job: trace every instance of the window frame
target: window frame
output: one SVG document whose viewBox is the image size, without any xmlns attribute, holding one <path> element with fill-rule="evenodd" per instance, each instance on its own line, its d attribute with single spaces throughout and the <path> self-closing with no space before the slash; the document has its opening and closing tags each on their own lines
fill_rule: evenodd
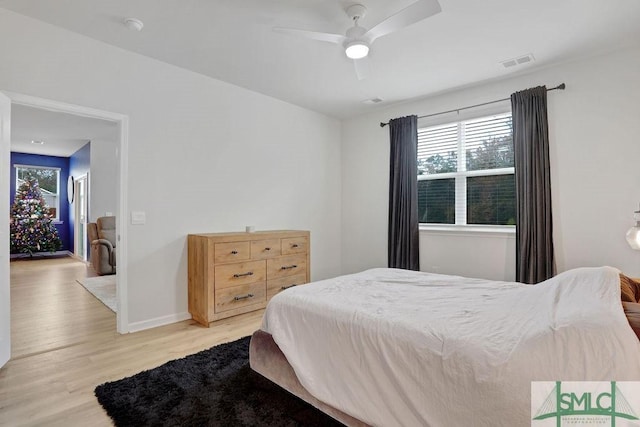
<svg viewBox="0 0 640 427">
<path fill-rule="evenodd" d="M 515 167 L 489 169 L 467 170 L 466 159 L 466 152 L 464 140 L 462 123 L 480 119 L 503 115 L 512 114 L 510 107 L 481 112 L 472 116 L 463 117 L 459 115 L 454 120 L 446 119 L 440 121 L 420 124 L 418 130 L 434 127 L 456 124 L 458 128 L 457 147 L 457 171 L 433 174 L 425 174 L 417 176 L 418 181 L 428 180 L 455 179 L 455 224 L 428 223 L 420 222 L 418 227 L 422 231 L 431 231 L 450 232 L 511 234 L 515 232 L 515 225 L 471 224 L 467 224 L 467 177 L 515 175 Z"/>
<path fill-rule="evenodd" d="M 18 164 L 14 164 L 15 172 L 15 185 L 14 198 L 17 193 L 19 185 L 19 178 L 18 169 L 33 169 L 52 170 L 56 171 L 57 183 L 56 193 L 55 194 L 56 206 L 49 206 L 49 208 L 55 208 L 56 212 L 55 217 L 51 217 L 51 220 L 55 223 L 61 223 L 60 214 L 60 193 L 61 183 L 60 185 L 61 168 L 59 167 L 46 166 L 32 165 Z"/>
</svg>

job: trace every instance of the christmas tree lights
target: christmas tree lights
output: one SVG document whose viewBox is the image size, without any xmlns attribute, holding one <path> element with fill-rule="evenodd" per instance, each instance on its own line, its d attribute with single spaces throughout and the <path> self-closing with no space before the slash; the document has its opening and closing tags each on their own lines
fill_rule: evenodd
<svg viewBox="0 0 640 427">
<path fill-rule="evenodd" d="M 26 177 L 18 189 L 11 208 L 10 229 L 10 253 L 27 253 L 31 255 L 36 252 L 54 252 L 62 248 L 62 242 L 54 225 L 37 180 L 32 177 Z"/>
</svg>

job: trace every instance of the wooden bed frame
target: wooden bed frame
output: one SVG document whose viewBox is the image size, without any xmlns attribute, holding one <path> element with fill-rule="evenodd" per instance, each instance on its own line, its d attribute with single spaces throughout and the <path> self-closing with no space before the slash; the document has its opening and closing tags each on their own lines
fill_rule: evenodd
<svg viewBox="0 0 640 427">
<path fill-rule="evenodd" d="M 339 410 L 320 401 L 311 395 L 300 383 L 293 369 L 280 349 L 274 341 L 270 334 L 261 330 L 257 330 L 252 336 L 249 349 L 250 367 L 255 371 L 291 393 L 344 424 L 348 426 L 359 427 L 366 427 L 369 425 L 359 420 L 352 417 Z"/>
</svg>

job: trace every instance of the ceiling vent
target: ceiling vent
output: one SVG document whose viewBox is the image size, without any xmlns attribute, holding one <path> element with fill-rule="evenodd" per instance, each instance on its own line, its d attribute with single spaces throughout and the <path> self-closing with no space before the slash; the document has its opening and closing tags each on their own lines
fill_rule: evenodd
<svg viewBox="0 0 640 427">
<path fill-rule="evenodd" d="M 379 98 L 371 98 L 373 99 L 369 99 L 362 101 L 363 103 L 369 105 L 373 105 L 382 102 L 383 100 Z"/>
<path fill-rule="evenodd" d="M 503 61 L 501 63 L 505 68 L 509 68 L 520 65 L 529 63 L 535 61 L 535 59 L 532 54 L 528 54 L 523 56 Z"/>
</svg>

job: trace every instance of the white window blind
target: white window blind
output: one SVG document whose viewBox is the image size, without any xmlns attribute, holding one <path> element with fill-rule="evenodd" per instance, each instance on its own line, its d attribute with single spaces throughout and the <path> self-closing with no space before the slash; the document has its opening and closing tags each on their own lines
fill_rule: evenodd
<svg viewBox="0 0 640 427">
<path fill-rule="evenodd" d="M 419 175 L 423 174 L 430 174 L 452 172 L 457 171 L 457 163 L 459 130 L 457 124 L 421 129 L 418 132 L 418 163 Z"/>
<path fill-rule="evenodd" d="M 497 115 L 418 129 L 418 190 L 419 218 L 422 223 L 467 225 L 472 224 L 497 225 L 508 225 L 515 224 L 515 194 L 511 113 Z"/>
</svg>

